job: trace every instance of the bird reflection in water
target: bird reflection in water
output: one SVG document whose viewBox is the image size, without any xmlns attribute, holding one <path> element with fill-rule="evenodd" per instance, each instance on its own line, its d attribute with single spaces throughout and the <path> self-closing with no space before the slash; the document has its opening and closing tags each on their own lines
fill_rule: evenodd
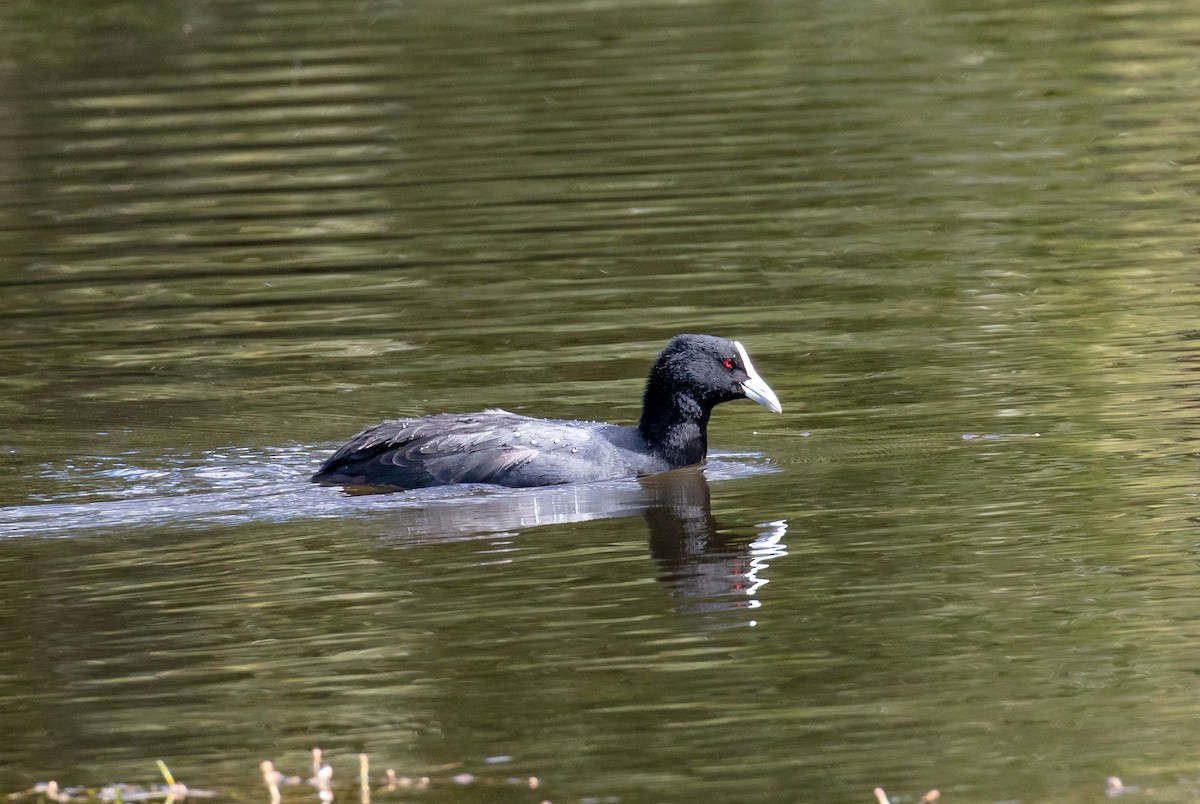
<svg viewBox="0 0 1200 804">
<path fill-rule="evenodd" d="M 770 562 L 787 555 L 785 520 L 757 524 L 753 538 L 744 527 L 723 528 L 712 514 L 709 484 L 702 469 L 691 467 L 635 480 L 511 490 L 475 489 L 464 495 L 463 487 L 423 490 L 401 496 L 406 505 L 388 510 L 388 532 L 410 546 L 468 539 L 494 540 L 500 534 L 511 536 L 527 528 L 641 515 L 649 528 L 649 550 L 659 569 L 658 578 L 671 595 L 681 601 L 681 610 L 700 615 L 757 609 L 761 604 L 760 594 L 767 581 Z M 717 617 L 705 626 L 756 625 L 753 619 Z M 499 554 L 519 548 L 511 545 Z"/>
<path fill-rule="evenodd" d="M 787 531 L 787 521 L 779 520 L 760 524 L 757 537 L 746 544 L 744 536 L 722 530 L 711 512 L 710 489 L 702 473 L 695 469 L 687 469 L 643 479 L 643 484 L 652 501 L 642 513 L 650 529 L 650 550 L 661 569 L 660 578 L 672 595 L 685 601 L 685 610 L 702 614 L 738 609 L 754 609 L 762 605 L 757 593 L 769 582 L 768 571 L 771 560 L 787 556 L 787 545 L 782 541 Z M 725 625 L 757 625 L 752 620 Z"/>
</svg>

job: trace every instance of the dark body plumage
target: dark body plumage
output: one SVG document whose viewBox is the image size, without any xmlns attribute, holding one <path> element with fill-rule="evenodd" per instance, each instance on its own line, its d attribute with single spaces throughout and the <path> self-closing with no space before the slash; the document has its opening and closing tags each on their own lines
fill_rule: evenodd
<svg viewBox="0 0 1200 804">
<path fill-rule="evenodd" d="M 672 339 L 655 361 L 648 378 L 638 427 L 628 427 L 596 422 L 536 419 L 495 409 L 473 414 L 440 414 L 414 419 L 388 420 L 359 433 L 327 460 L 313 478 L 315 482 L 340 485 L 358 485 L 410 489 L 460 483 L 480 483 L 519 487 L 598 481 L 656 473 L 704 461 L 707 451 L 706 425 L 714 405 L 746 396 L 777 412 L 781 409 L 774 394 L 755 372 L 743 347 L 737 342 L 705 335 L 682 335 Z"/>
</svg>

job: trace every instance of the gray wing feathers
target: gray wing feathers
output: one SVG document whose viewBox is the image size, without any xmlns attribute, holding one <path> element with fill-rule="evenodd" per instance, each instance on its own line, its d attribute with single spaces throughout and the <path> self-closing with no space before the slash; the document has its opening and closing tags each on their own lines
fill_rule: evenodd
<svg viewBox="0 0 1200 804">
<path fill-rule="evenodd" d="M 501 411 L 488 411 L 467 416 L 446 414 L 417 419 L 385 421 L 360 433 L 323 464 L 316 477 L 354 482 L 357 477 L 390 477 L 389 483 L 409 488 L 455 483 L 511 483 L 515 477 L 528 475 L 540 483 L 566 482 L 566 478 L 556 479 L 555 465 L 568 458 L 573 446 L 591 437 L 589 431 L 572 423 L 557 423 L 550 443 L 545 443 L 547 422 Z M 520 431 L 534 422 L 538 425 L 536 437 Z"/>
</svg>

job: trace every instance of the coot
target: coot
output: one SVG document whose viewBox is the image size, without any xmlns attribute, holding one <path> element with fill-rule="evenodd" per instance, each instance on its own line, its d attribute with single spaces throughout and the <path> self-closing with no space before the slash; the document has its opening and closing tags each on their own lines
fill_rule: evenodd
<svg viewBox="0 0 1200 804">
<path fill-rule="evenodd" d="M 536 419 L 496 409 L 473 414 L 439 414 L 421 418 L 384 421 L 356 435 L 323 464 L 312 479 L 317 483 L 410 489 L 460 483 L 476 483 L 523 487 L 598 481 L 657 473 L 705 461 L 707 450 L 706 427 L 714 405 L 745 396 L 774 412 L 782 412 L 777 396 L 755 371 L 746 351 L 740 342 L 704 335 L 679 335 L 672 339 L 654 361 L 646 385 L 640 422 L 636 428 L 597 422 Z"/>
</svg>

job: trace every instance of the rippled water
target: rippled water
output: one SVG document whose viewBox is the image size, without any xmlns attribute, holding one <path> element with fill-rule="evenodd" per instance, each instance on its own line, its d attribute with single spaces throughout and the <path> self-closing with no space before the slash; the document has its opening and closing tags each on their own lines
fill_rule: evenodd
<svg viewBox="0 0 1200 804">
<path fill-rule="evenodd" d="M 1198 16 L 1179 0 L 1128 3 L 490 2 L 9 2 L 0 14 L 0 793 L 53 777 L 68 785 L 151 781 L 159 757 L 186 783 L 260 801 L 259 759 L 302 773 L 311 746 L 323 746 L 348 794 L 357 751 L 409 775 L 430 775 L 427 801 L 867 801 L 876 785 L 909 802 L 935 786 L 954 801 L 1100 801 L 1106 775 L 1119 775 L 1141 800 L 1193 801 L 1199 789 L 1196 431 L 1200 416 L 1196 185 Z M 548 490 L 443 489 L 405 495 L 349 496 L 305 481 L 336 443 L 379 418 L 494 406 L 550 417 L 635 421 L 645 368 L 669 336 L 689 330 L 739 337 L 785 405 L 782 417 L 742 402 L 714 414 L 710 465 L 650 479 Z"/>
</svg>

